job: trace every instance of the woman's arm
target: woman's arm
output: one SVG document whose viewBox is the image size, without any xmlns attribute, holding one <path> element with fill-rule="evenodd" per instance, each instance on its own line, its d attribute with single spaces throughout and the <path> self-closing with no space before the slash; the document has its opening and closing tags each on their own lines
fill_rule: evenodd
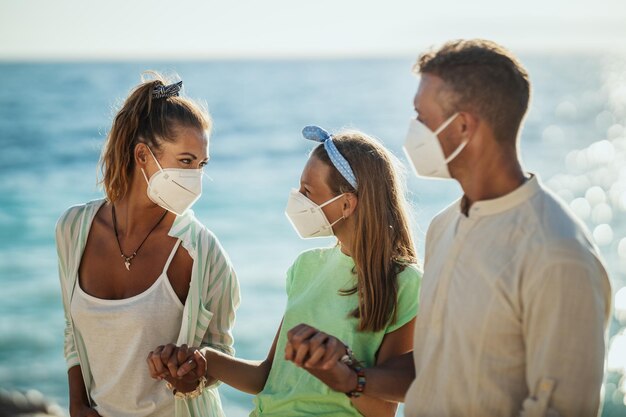
<svg viewBox="0 0 626 417">
<path fill-rule="evenodd" d="M 90 407 L 88 396 L 86 391 L 81 369 L 80 366 L 73 366 L 68 371 L 69 393 L 69 401 L 70 399 L 69 409 L 71 417 L 101 417 L 95 410 Z"/>
<path fill-rule="evenodd" d="M 202 340 L 193 344 L 202 348 L 209 347 L 230 355 L 234 355 L 232 329 L 235 323 L 236 311 L 240 303 L 240 290 L 237 276 L 229 257 L 217 238 L 211 234 L 210 239 L 205 245 L 212 245 L 212 249 L 208 251 L 204 259 L 200 264 L 201 273 L 204 277 L 204 293 L 201 297 L 205 313 L 212 314 Z"/>
<path fill-rule="evenodd" d="M 86 390 L 75 342 L 70 311 L 70 302 L 68 285 L 73 285 L 74 281 L 69 274 L 71 269 L 71 255 L 78 238 L 71 228 L 85 208 L 81 206 L 68 209 L 59 219 L 55 228 L 55 237 L 58 260 L 58 273 L 60 282 L 65 322 L 64 337 L 64 354 L 68 371 L 69 399 L 70 413 L 71 417 L 99 417 L 98 413 L 90 407 L 89 397 Z"/>
</svg>

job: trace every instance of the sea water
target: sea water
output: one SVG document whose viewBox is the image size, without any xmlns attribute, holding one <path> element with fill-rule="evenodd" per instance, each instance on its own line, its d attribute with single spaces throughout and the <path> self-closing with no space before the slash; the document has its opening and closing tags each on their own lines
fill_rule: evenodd
<svg viewBox="0 0 626 417">
<path fill-rule="evenodd" d="M 304 125 L 317 124 L 334 133 L 343 128 L 359 129 L 380 139 L 405 164 L 401 147 L 413 110 L 413 97 L 419 80 L 411 74 L 412 57 L 395 59 L 261 61 L 37 63 L 0 63 L 0 389 L 37 389 L 67 408 L 67 378 L 62 348 L 64 323 L 57 272 L 54 233 L 55 222 L 65 208 L 103 195 L 97 184 L 99 154 L 115 112 L 144 70 L 153 69 L 182 77 L 186 95 L 206 103 L 214 122 L 203 197 L 194 206 L 197 217 L 218 236 L 232 260 L 240 279 L 242 299 L 234 332 L 238 357 L 265 359 L 285 307 L 284 273 L 299 252 L 310 247 L 332 245 L 332 239 L 299 240 L 283 214 L 290 188 L 298 187 L 299 175 L 314 144 L 300 137 Z M 531 105 L 522 134 L 521 153 L 525 168 L 534 173 L 563 198 L 588 225 L 607 262 L 615 294 L 626 282 L 626 57 L 596 54 L 534 55 L 521 56 L 530 73 L 533 90 Z M 417 180 L 407 168 L 407 184 L 420 256 L 423 252 L 425 232 L 432 217 L 461 194 L 455 182 Z M 613 346 L 609 354 L 609 372 L 605 390 L 605 416 L 622 414 L 625 383 L 619 381 L 626 366 L 626 336 L 620 335 L 624 324 L 613 318 L 610 325 Z M 220 388 L 227 416 L 245 416 L 252 407 L 251 397 L 224 386 Z"/>
</svg>

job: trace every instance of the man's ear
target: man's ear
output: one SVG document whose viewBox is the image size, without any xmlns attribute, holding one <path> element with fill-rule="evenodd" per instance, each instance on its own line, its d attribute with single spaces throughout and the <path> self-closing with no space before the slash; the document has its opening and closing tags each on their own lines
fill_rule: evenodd
<svg viewBox="0 0 626 417">
<path fill-rule="evenodd" d="M 478 117 L 471 113 L 467 112 L 460 112 L 458 117 L 460 123 L 458 124 L 461 134 L 465 137 L 469 138 L 473 137 L 475 133 L 478 129 L 481 121 Z"/>
<path fill-rule="evenodd" d="M 347 218 L 353 214 L 358 204 L 358 197 L 353 193 L 345 193 L 342 200 L 342 217 Z"/>
</svg>

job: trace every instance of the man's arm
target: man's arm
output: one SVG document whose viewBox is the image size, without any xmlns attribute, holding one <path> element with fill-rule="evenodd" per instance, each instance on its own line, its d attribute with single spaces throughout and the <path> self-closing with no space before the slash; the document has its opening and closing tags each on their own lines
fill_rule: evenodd
<svg viewBox="0 0 626 417">
<path fill-rule="evenodd" d="M 565 250 L 547 258 L 557 260 L 544 266 L 537 266 L 530 276 L 522 294 L 523 310 L 523 326 L 526 346 L 528 398 L 523 402 L 522 415 L 545 416 L 548 409 L 564 416 L 597 416 L 600 403 L 600 390 L 603 378 L 605 347 L 605 331 L 611 299 L 610 283 L 600 262 L 587 253 L 572 254 Z"/>
</svg>

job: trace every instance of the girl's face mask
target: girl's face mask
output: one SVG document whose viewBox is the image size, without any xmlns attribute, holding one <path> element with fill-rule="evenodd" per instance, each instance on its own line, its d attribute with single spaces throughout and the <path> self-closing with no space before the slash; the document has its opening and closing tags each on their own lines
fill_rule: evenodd
<svg viewBox="0 0 626 417">
<path fill-rule="evenodd" d="M 304 239 L 330 236 L 334 235 L 332 227 L 344 218 L 341 217 L 331 224 L 322 210 L 323 207 L 339 199 L 344 194 L 341 194 L 319 205 L 315 203 L 295 189 L 290 192 L 285 214 L 300 237 Z"/>
</svg>

